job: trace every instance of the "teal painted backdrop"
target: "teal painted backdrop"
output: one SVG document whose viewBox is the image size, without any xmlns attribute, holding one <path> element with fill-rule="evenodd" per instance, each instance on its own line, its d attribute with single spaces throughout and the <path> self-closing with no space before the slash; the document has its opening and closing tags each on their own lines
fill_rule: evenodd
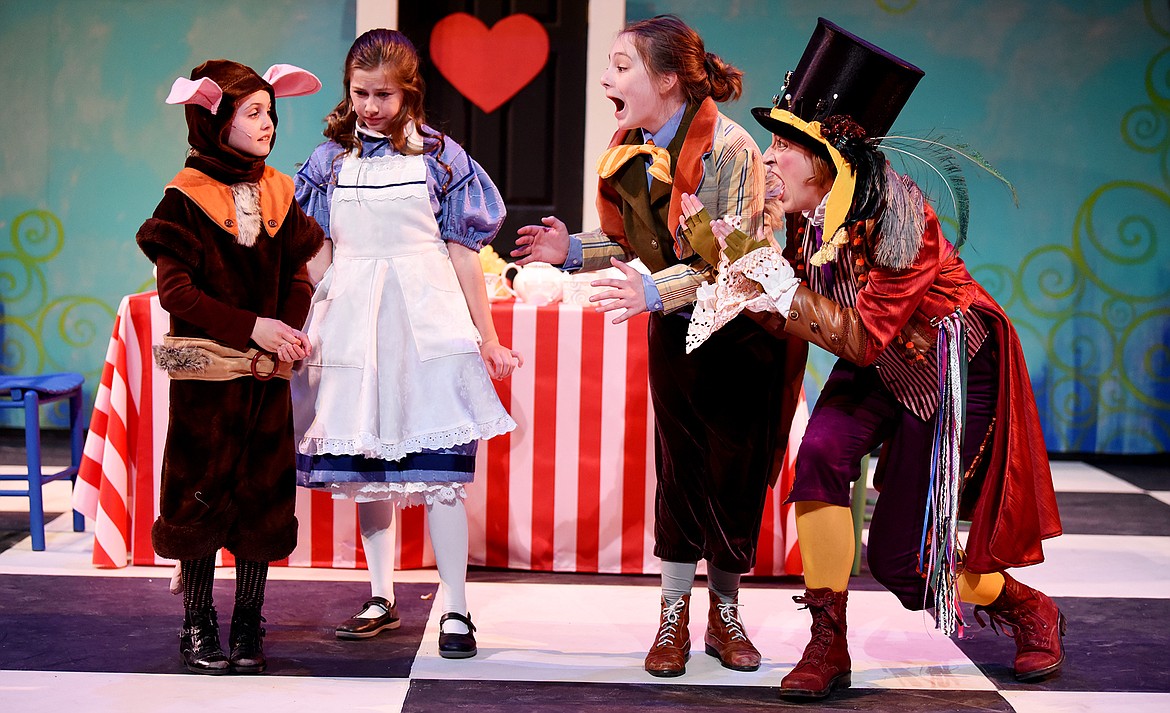
<svg viewBox="0 0 1170 713">
<path fill-rule="evenodd" d="M 746 71 L 745 99 L 725 108 L 764 144 L 768 135 L 750 119 L 749 108 L 768 103 L 786 69 L 793 68 L 820 14 L 921 66 L 926 72 L 896 127 L 920 135 L 935 132 L 974 145 L 1015 184 L 1021 201 L 1017 209 L 1001 186 L 968 170 L 973 210 L 966 258 L 974 273 L 1006 307 L 1023 339 L 1050 450 L 1065 452 L 1150 453 L 1170 451 L 1170 240 L 1170 12 L 1165 1 L 1008 2 L 997 0 L 823 0 L 817 3 L 764 0 L 629 0 L 629 19 L 674 11 L 701 31 L 710 49 Z M 229 57 L 263 70 L 277 61 L 298 64 L 319 74 L 326 89 L 314 97 L 281 100 L 279 140 L 269 163 L 290 174 L 320 139 L 321 119 L 338 99 L 340 64 L 354 34 L 354 1 L 276 0 L 5 0 L 0 3 L 0 316 L 4 372 L 81 371 L 95 388 L 120 296 L 151 285 L 150 267 L 132 237 L 158 201 L 163 184 L 181 167 L 186 141 L 182 110 L 162 103 L 173 79 L 209 57 Z M 813 359 L 809 385 L 813 390 L 832 362 L 823 353 Z M 585 91 L 598 91 L 599 66 Z"/>
<path fill-rule="evenodd" d="M 153 287 L 151 266 L 135 245 L 134 234 L 161 198 L 163 186 L 182 166 L 187 146 L 183 109 L 163 103 L 173 80 L 206 59 L 224 57 L 245 63 L 262 72 L 274 63 L 292 63 L 318 73 L 327 88 L 315 96 L 280 100 L 278 140 L 268 164 L 291 175 L 321 138 L 322 119 L 340 98 L 340 68 L 355 31 L 354 1 L 282 0 L 5 0 L 0 3 L 0 231 L 0 319 L 4 373 L 82 372 L 91 398 L 96 389 L 118 303 L 123 295 Z M 62 423 L 60 409 L 49 420 Z"/>
<path fill-rule="evenodd" d="M 629 0 L 626 13 L 631 20 L 674 11 L 701 32 L 709 49 L 746 71 L 744 98 L 724 109 L 763 145 L 771 138 L 750 116 L 750 107 L 770 104 L 786 70 L 794 68 L 820 15 L 925 69 L 925 74 L 894 128 L 920 137 L 933 132 L 971 144 L 1014 183 L 1019 195 L 1019 208 L 1000 184 L 968 166 L 972 208 L 969 242 L 962 252 L 974 274 L 1007 309 L 1023 341 L 1050 451 L 1065 452 L 1152 453 L 1170 451 L 1170 179 L 1170 12 L 1166 1 L 836 0 L 806 2 L 674 0 L 669 2 Z M 815 350 L 808 386 L 813 391 L 833 363 L 828 354 Z"/>
</svg>

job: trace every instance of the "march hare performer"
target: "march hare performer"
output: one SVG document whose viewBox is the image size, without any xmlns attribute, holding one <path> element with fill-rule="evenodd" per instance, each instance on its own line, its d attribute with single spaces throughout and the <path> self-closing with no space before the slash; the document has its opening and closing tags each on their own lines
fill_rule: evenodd
<svg viewBox="0 0 1170 713">
<path fill-rule="evenodd" d="M 614 106 L 618 129 L 598 164 L 600 230 L 570 236 L 563 222 L 550 215 L 538 226 L 521 227 L 513 257 L 550 263 L 571 271 L 619 267 L 622 278 L 594 280 L 593 285 L 611 288 L 591 298 L 606 311 L 619 310 L 616 323 L 648 310 L 649 375 L 656 430 L 655 555 L 663 561 L 659 627 L 643 666 L 654 677 L 683 675 L 691 648 L 689 628 L 690 597 L 698 561 L 706 560 L 709 596 L 704 650 L 731 670 L 755 671 L 761 656 L 747 636 L 738 601 L 740 579 L 754 564 L 766 493 L 783 457 L 807 348 L 803 340 L 776 340 L 748 316 L 731 321 L 704 353 L 686 354 L 684 344 L 698 285 L 713 278 L 719 250 L 713 239 L 701 244 L 693 241 L 680 216 L 683 197 L 693 193 L 720 215 L 732 216 L 753 235 L 763 227 L 764 173 L 758 148 L 746 131 L 718 111 L 717 103 L 739 98 L 742 73 L 706 50 L 699 35 L 676 16 L 664 15 L 630 24 L 615 38 L 601 84 Z M 638 257 L 652 274 L 644 276 L 626 262 Z"/>
<path fill-rule="evenodd" d="M 797 69 L 790 73 L 773 107 L 752 110 L 758 121 L 775 135 L 764 160 L 779 186 L 775 199 L 787 216 L 792 265 L 771 246 L 716 221 L 711 226 L 725 247 L 721 282 L 711 300 L 700 305 L 689 347 L 701 353 L 707 335 L 745 308 L 772 314 L 789 334 L 816 344 L 839 357 L 811 414 L 798 456 L 792 493 L 806 582 L 805 594 L 793 598 L 812 614 L 811 639 L 796 667 L 781 681 L 782 697 L 820 699 L 852 682 L 846 623 L 847 591 L 855 545 L 849 495 L 863 457 L 881 445 L 875 485 L 880 492 L 869 527 L 868 562 L 872 575 L 912 611 L 932 607 L 940 630 L 951 633 L 963 625 L 958 601 L 974 604 L 976 621 L 1010 631 L 1016 640 L 1015 677 L 1030 682 L 1059 672 L 1064 660 L 1065 618 L 1052 598 L 1019 582 L 1005 570 L 1043 561 L 1042 540 L 1061 534 L 1048 459 L 1020 342 L 1002 307 L 971 276 L 954 246 L 943 235 L 934 209 L 913 181 L 895 172 L 882 152 L 938 155 L 919 138 L 886 135 L 923 73 L 919 69 L 821 18 Z M 972 522 L 964 547 L 956 532 L 959 519 Z M 965 238 L 964 210 L 960 209 L 958 244 Z M 965 199 L 959 183 L 953 185 L 960 206 Z M 955 169 L 958 153 L 942 157 Z"/>
<path fill-rule="evenodd" d="M 341 639 L 364 639 L 400 625 L 393 592 L 395 508 L 424 505 L 441 585 L 440 656 L 467 659 L 478 652 L 465 591 L 468 539 L 464 486 L 473 480 L 477 442 L 513 430 L 516 425 L 500 402 L 490 380 L 507 378 L 521 362 L 520 355 L 500 344 L 490 312 L 478 251 L 495 237 L 506 215 L 501 196 L 489 176 L 456 142 L 425 125 L 419 57 L 411 42 L 397 30 L 375 29 L 360 35 L 350 49 L 344 64 L 344 97 L 327 119 L 326 141 L 316 148 L 296 177 L 297 202 L 326 229 L 326 246 L 312 267 L 318 282 L 305 328 L 313 351 L 295 377 L 300 483 L 355 500 L 371 583 L 371 598 L 334 632 Z"/>
<path fill-rule="evenodd" d="M 168 434 L 163 457 L 159 515 L 151 531 L 156 553 L 180 561 L 185 615 L 179 641 L 181 658 L 189 671 L 202 674 L 259 673 L 266 669 L 261 615 L 269 563 L 286 558 L 297 545 L 297 521 L 294 514 L 296 483 L 289 378 L 293 362 L 310 353 L 308 339 L 298 330 L 307 313 L 311 292 L 306 263 L 322 246 L 322 230 L 295 204 L 292 179 L 264 164 L 277 135 L 276 97 L 312 94 L 322 86 L 314 75 L 290 65 L 275 65 L 262 76 L 240 63 L 219 59 L 206 61 L 175 82 L 166 102 L 185 105 L 189 149 L 184 168 L 167 185 L 162 201 L 137 233 L 137 243 L 155 265 L 160 303 L 170 315 L 170 332 L 155 350 L 156 362 L 171 376 Z M 212 591 L 216 553 L 225 546 L 236 558 L 236 592 L 227 657 L 221 647 Z"/>
</svg>

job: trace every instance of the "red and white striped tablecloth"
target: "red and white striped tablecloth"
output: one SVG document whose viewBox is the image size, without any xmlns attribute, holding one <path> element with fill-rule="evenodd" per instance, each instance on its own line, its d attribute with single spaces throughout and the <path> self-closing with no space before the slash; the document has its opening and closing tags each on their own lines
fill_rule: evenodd
<svg viewBox="0 0 1170 713">
<path fill-rule="evenodd" d="M 519 427 L 480 446 L 475 483 L 468 488 L 470 564 L 529 570 L 616 573 L 656 573 L 660 568 L 653 554 L 653 418 L 648 396 L 645 316 L 614 326 L 606 315 L 573 305 L 534 306 L 510 302 L 493 304 L 493 316 L 502 342 L 522 352 L 526 364 L 508 380 L 497 383 L 497 390 Z M 125 297 L 119 306 L 74 495 L 74 506 L 95 522 L 93 562 L 97 567 L 164 564 L 150 546 L 150 527 L 157 516 L 157 492 L 167 425 L 169 381 L 152 363 L 151 348 L 169 328 L 169 319 L 153 291 Z M 299 544 L 284 565 L 323 567 L 364 567 L 353 503 L 302 489 L 298 490 Z M 788 455 L 777 488 L 768 494 L 755 575 L 800 574 L 801 570 L 793 512 L 781 502 L 791 484 L 794 446 Z M 433 565 L 422 507 L 400 511 L 398 564 L 401 569 Z M 808 416 L 803 399 L 793 426 L 792 443 L 798 445 Z"/>
</svg>

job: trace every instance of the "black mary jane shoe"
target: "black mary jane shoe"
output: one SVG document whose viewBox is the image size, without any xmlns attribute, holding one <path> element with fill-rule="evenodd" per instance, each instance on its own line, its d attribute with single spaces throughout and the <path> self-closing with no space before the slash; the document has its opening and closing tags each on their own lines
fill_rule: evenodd
<svg viewBox="0 0 1170 713">
<path fill-rule="evenodd" d="M 335 628 L 335 637 L 343 639 L 365 639 L 374 637 L 384 630 L 390 630 L 399 628 L 401 624 L 395 604 L 382 597 L 374 596 L 367 601 L 355 615 Z M 377 606 L 383 610 L 385 614 L 375 617 L 361 617 L 372 606 Z"/>
<path fill-rule="evenodd" d="M 205 610 L 188 610 L 185 614 L 183 626 L 180 632 L 180 655 L 185 666 L 190 672 L 207 675 L 222 675 L 230 672 L 229 662 L 220 645 L 216 611 L 213 607 Z"/>
<path fill-rule="evenodd" d="M 470 618 L 470 614 L 464 615 L 453 612 L 449 612 L 442 615 L 439 622 L 440 630 L 438 641 L 440 657 L 454 659 L 471 658 L 477 654 L 477 647 L 474 635 L 476 628 Z M 469 628 L 469 633 L 442 633 L 442 624 L 451 619 L 456 620 L 465 624 Z"/>
<path fill-rule="evenodd" d="M 229 662 L 232 673 L 254 674 L 266 671 L 266 659 L 263 649 L 263 638 L 267 632 L 260 624 L 266 621 L 261 615 L 260 608 L 238 607 L 233 612 L 229 642 L 230 653 Z"/>
</svg>

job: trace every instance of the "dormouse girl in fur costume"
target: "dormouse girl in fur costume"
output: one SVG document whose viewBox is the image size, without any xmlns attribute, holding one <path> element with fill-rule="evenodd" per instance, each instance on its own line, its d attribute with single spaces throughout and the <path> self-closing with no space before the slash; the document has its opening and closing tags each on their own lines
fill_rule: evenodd
<svg viewBox="0 0 1170 713">
<path fill-rule="evenodd" d="M 921 70 L 822 19 L 796 69 L 789 74 L 772 107 L 752 110 L 757 120 L 774 135 L 764 158 L 776 188 L 769 197 L 787 217 L 787 259 L 765 240 L 734 232 L 722 222 L 692 221 L 696 229 L 708 224 L 725 245 L 720 281 L 701 302 L 687 348 L 702 352 L 705 338 L 742 309 L 771 314 L 787 332 L 839 356 L 814 407 L 798 454 L 792 494 L 807 590 L 795 599 L 812 613 L 811 638 L 798 664 L 781 682 L 781 696 L 797 699 L 822 698 L 852 682 L 845 616 L 855 543 L 849 493 L 863 457 L 881 446 L 875 481 L 879 496 L 870 522 L 867 555 L 870 572 L 910 610 L 933 609 L 939 629 L 951 634 L 963 624 L 958 602 L 972 603 L 980 625 L 984 615 L 1015 637 L 1014 677 L 1031 682 L 1059 672 L 1064 660 L 1065 618 L 1051 597 L 1014 579 L 1006 570 L 1042 562 L 1042 540 L 1061 534 L 1048 459 L 1020 342 L 1002 307 L 971 276 L 955 246 L 943 236 L 935 211 L 914 182 L 894 171 L 885 158 L 928 143 L 886 134 L 923 74 Z M 957 534 L 960 519 L 972 523 L 964 543 Z M 965 233 L 965 211 L 960 207 L 959 244 Z"/>
<path fill-rule="evenodd" d="M 496 236 L 506 214 L 502 198 L 488 174 L 454 141 L 425 125 L 419 57 L 410 40 L 396 30 L 374 29 L 357 38 L 345 59 L 343 99 L 327 118 L 326 141 L 317 147 L 296 177 L 297 201 L 324 226 L 329 240 L 317 264 L 329 266 L 317 286 L 306 328 L 313 351 L 294 383 L 299 443 L 298 469 L 302 484 L 355 500 L 373 595 L 334 631 L 339 639 L 363 639 L 400 626 L 393 590 L 395 548 L 394 511 L 401 507 L 424 505 L 441 586 L 439 653 L 444 658 L 470 658 L 478 652 L 465 590 L 468 544 L 465 485 L 473 480 L 477 443 L 516 428 L 490 381 L 508 377 L 521 362 L 520 355 L 500 343 L 492 319 L 478 252 Z"/>
<path fill-rule="evenodd" d="M 276 137 L 276 97 L 312 94 L 321 84 L 311 73 L 289 65 L 275 65 L 262 76 L 243 64 L 220 59 L 205 62 L 175 82 L 166 102 L 185 105 L 189 150 L 185 166 L 166 187 L 162 201 L 136 234 L 139 246 L 155 265 L 160 303 L 171 314 L 171 331 L 155 351 L 157 363 L 170 373 L 170 418 L 162 468 L 159 516 L 151 532 L 157 553 L 180 562 L 185 612 L 179 648 L 186 669 L 201 674 L 256 673 L 266 670 L 261 615 L 269 563 L 289 556 L 296 544 L 294 444 L 289 380 L 292 362 L 311 353 L 307 338 L 298 329 L 305 319 L 311 294 L 306 264 L 323 244 L 322 230 L 293 200 L 293 180 L 264 164 Z M 221 647 L 212 590 L 216 554 L 225 547 L 235 556 L 237 581 L 228 656 Z"/>
</svg>

